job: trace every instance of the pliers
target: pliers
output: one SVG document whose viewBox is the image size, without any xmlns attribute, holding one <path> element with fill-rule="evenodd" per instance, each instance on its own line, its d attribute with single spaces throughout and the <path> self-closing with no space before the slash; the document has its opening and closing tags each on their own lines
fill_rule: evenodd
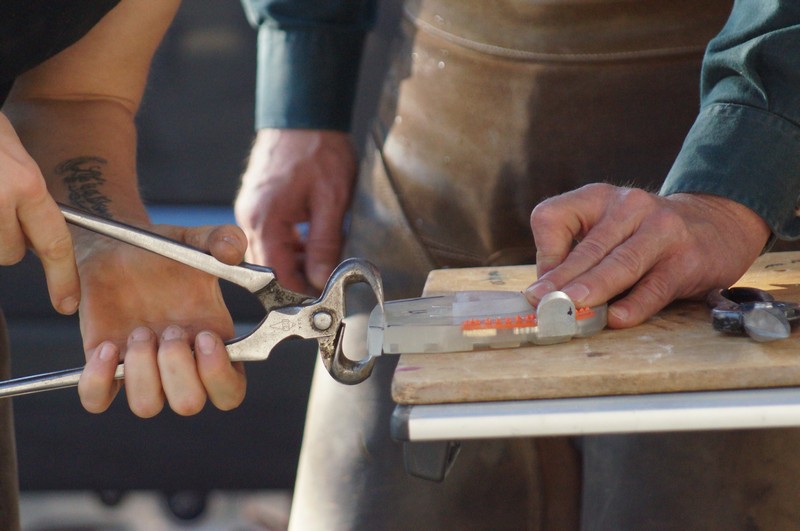
<svg viewBox="0 0 800 531">
<path fill-rule="evenodd" d="M 352 284 L 365 283 L 371 288 L 379 306 L 383 307 L 383 288 L 378 268 L 364 260 L 352 258 L 344 261 L 333 271 L 321 295 L 317 299 L 285 289 L 279 285 L 272 269 L 247 263 L 232 265 L 222 263 L 208 253 L 142 229 L 60 205 L 61 210 L 68 223 L 153 252 L 242 287 L 257 297 L 266 311 L 266 315 L 255 329 L 244 335 L 225 342 L 230 361 L 257 361 L 267 359 L 274 347 L 284 339 L 293 338 L 317 339 L 324 366 L 336 381 L 347 384 L 358 384 L 370 376 L 375 360 L 372 355 L 355 362 L 342 352 L 346 316 L 345 289 Z M 8 380 L 0 382 L 0 398 L 76 386 L 84 368 L 78 368 Z M 124 378 L 124 365 L 120 364 L 116 369 L 115 378 Z"/>
<path fill-rule="evenodd" d="M 711 309 L 712 324 L 715 330 L 730 333 L 746 333 L 754 340 L 764 342 L 788 338 L 793 325 L 800 322 L 800 304 L 791 302 L 776 301 L 770 293 L 760 289 L 748 287 L 732 287 L 712 291 L 707 298 L 708 305 Z"/>
</svg>

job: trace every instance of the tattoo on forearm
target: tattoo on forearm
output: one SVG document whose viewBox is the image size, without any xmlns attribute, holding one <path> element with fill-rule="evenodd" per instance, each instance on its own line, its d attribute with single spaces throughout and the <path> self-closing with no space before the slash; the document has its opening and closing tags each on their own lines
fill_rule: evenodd
<svg viewBox="0 0 800 531">
<path fill-rule="evenodd" d="M 106 182 L 102 172 L 107 160 L 103 158 L 94 156 L 84 156 L 67 160 L 58 165 L 55 171 L 62 179 L 69 193 L 68 197 L 71 204 L 77 207 L 107 218 L 111 217 L 109 206 L 111 199 L 100 191 L 101 185 Z"/>
</svg>

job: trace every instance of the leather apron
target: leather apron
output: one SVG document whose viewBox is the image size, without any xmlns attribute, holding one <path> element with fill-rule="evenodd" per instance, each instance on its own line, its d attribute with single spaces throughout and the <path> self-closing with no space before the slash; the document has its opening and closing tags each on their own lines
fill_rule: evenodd
<svg viewBox="0 0 800 531">
<path fill-rule="evenodd" d="M 346 255 L 370 258 L 381 270 L 388 299 L 419 296 L 428 273 L 432 268 L 532 263 L 535 255 L 529 224 L 530 211 L 542 199 L 598 180 L 658 188 L 698 111 L 700 62 L 706 44 L 722 26 L 731 6 L 730 0 L 584 0 L 412 0 L 404 5 L 402 30 L 394 43 L 394 56 L 355 192 Z M 403 468 L 402 447 L 389 438 L 389 421 L 394 405 L 389 392 L 395 357 L 379 357 L 373 377 L 355 387 L 336 384 L 318 364 L 312 388 L 289 529 L 317 529 L 575 529 L 580 519 L 580 462 L 570 440 L 560 438 L 465 441 L 449 476 L 441 484 L 410 477 Z"/>
</svg>

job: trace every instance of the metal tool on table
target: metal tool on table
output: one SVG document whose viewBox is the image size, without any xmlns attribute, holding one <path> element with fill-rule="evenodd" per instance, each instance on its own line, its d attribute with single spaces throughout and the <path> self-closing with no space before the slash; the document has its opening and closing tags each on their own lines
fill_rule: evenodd
<svg viewBox="0 0 800 531">
<path fill-rule="evenodd" d="M 350 360 L 341 350 L 345 329 L 345 287 L 363 282 L 371 287 L 380 307 L 383 303 L 383 289 L 379 273 L 373 265 L 361 259 L 349 259 L 340 264 L 333 272 L 322 293 L 317 299 L 282 288 L 270 268 L 244 263 L 237 265 L 224 264 L 205 252 L 139 228 L 99 217 L 62 205 L 61 209 L 68 223 L 150 251 L 238 285 L 256 296 L 267 312 L 260 324 L 249 334 L 225 342 L 231 361 L 258 361 L 267 359 L 274 347 L 284 339 L 293 338 L 317 339 L 324 365 L 333 378 L 341 383 L 352 384 L 359 383 L 370 376 L 375 359 L 370 357 L 357 361 Z M 73 369 L 19 378 L 0 382 L 0 397 L 5 397 L 76 386 L 83 369 Z M 124 365 L 120 363 L 114 376 L 118 379 L 124 378 Z"/>
<path fill-rule="evenodd" d="M 707 302 L 711 309 L 712 324 L 715 330 L 730 333 L 745 333 L 755 341 L 765 342 L 789 338 L 792 326 L 800 321 L 800 304 L 791 302 L 776 301 L 771 294 L 761 289 L 746 287 L 733 287 L 712 291 L 707 298 Z"/>
<path fill-rule="evenodd" d="M 511 348 L 527 344 L 546 345 L 565 342 L 575 337 L 588 337 L 602 330 L 607 325 L 607 308 L 605 304 L 589 308 L 577 308 L 567 295 L 558 291 L 546 295 L 534 309 L 521 292 L 503 291 L 461 291 L 453 294 L 385 302 L 383 309 L 376 307 L 369 318 L 368 339 L 369 354 L 374 357 L 382 353 L 397 354 L 470 351 L 480 348 Z"/>
</svg>

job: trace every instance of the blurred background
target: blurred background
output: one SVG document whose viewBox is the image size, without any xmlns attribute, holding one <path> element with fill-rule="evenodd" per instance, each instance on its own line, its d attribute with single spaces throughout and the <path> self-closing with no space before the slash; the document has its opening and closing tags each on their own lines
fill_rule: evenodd
<svg viewBox="0 0 800 531">
<path fill-rule="evenodd" d="M 267 361 L 248 364 L 248 393 L 242 407 L 223 414 L 210 405 L 199 415 L 185 419 L 166 410 L 153 419 L 141 420 L 130 413 L 121 395 L 107 413 L 95 416 L 84 411 L 73 388 L 14 399 L 24 529 L 42 531 L 77 529 L 282 529 L 286 522 L 302 436 L 305 411 L 317 343 L 294 341 L 279 345 Z M 239 2 L 224 0 L 196 0 L 184 2 L 155 59 L 139 119 L 139 170 L 143 193 L 155 221 L 185 225 L 234 222 L 231 206 L 253 137 L 256 33 L 249 25 Z M 41 268 L 35 257 L 29 256 L 20 264 L 0 270 L 0 304 L 9 323 L 15 377 L 81 366 L 84 362 L 77 319 L 60 316 L 51 309 Z M 372 113 L 384 68 L 389 35 L 377 31 L 369 40 L 354 134 L 360 144 Z M 253 328 L 263 316 L 257 302 L 225 286 L 225 295 L 240 332 Z M 395 2 L 384 2 L 379 20 L 397 21 Z"/>
</svg>

